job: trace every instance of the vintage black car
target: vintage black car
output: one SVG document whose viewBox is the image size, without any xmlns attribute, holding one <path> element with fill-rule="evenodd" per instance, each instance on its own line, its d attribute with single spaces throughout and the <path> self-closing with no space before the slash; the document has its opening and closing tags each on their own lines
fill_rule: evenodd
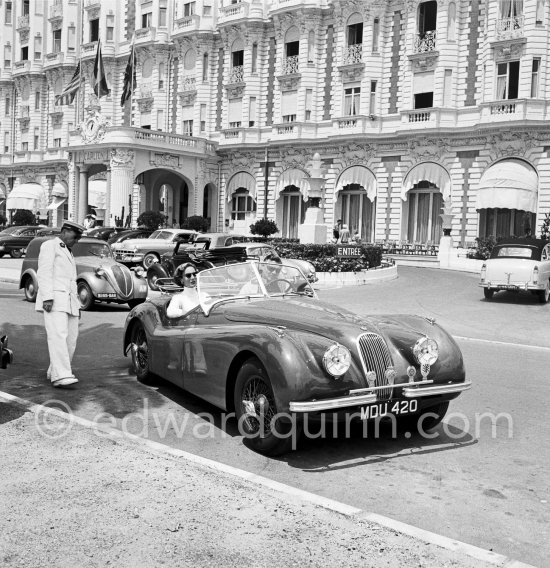
<svg viewBox="0 0 550 568">
<path fill-rule="evenodd" d="M 102 240 L 107 241 L 113 236 L 126 230 L 122 227 L 96 227 L 85 232 L 85 236 Z"/>
<path fill-rule="evenodd" d="M 45 228 L 42 226 L 14 226 L 3 230 L 0 234 L 0 257 L 3 257 L 4 255 L 9 253 L 12 258 L 20 258 L 24 253 L 27 246 L 36 235 L 39 230 Z"/>
<path fill-rule="evenodd" d="M 119 232 L 114 234 L 109 238 L 107 242 L 111 245 L 116 243 L 120 243 L 130 239 L 136 239 L 147 238 L 154 232 L 152 229 L 142 228 L 138 228 L 136 229 L 130 229 Z"/>
</svg>

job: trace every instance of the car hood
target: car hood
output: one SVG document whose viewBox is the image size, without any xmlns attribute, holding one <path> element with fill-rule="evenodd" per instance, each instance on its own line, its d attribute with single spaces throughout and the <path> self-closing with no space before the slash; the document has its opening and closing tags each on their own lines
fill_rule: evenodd
<svg viewBox="0 0 550 568">
<path fill-rule="evenodd" d="M 442 340 L 449 337 L 445 331 L 428 318 L 414 315 L 393 315 L 359 316 L 349 311 L 321 301 L 303 296 L 304 297 L 288 297 L 281 299 L 254 300 L 247 303 L 229 303 L 224 305 L 224 315 L 230 321 L 283 327 L 313 333 L 336 340 L 349 347 L 354 345 L 358 335 L 369 332 L 381 335 L 394 344 L 396 348 L 410 350 L 411 343 L 426 335 L 437 340 Z"/>
<path fill-rule="evenodd" d="M 137 239 L 128 239 L 122 242 L 118 242 L 113 245 L 116 248 L 132 248 L 135 246 L 145 246 L 149 245 L 155 241 L 162 243 L 168 242 L 164 239 L 135 238 Z"/>
</svg>

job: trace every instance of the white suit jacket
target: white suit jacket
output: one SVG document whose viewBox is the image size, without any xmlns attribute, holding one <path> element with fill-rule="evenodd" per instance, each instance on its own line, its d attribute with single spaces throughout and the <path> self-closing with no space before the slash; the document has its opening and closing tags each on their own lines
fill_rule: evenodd
<svg viewBox="0 0 550 568">
<path fill-rule="evenodd" d="M 44 242 L 41 246 L 38 261 L 38 269 L 37 273 L 38 287 L 36 302 L 36 311 L 43 311 L 43 302 L 47 300 L 53 300 L 52 311 L 61 311 L 76 316 L 80 314 L 80 304 L 77 294 L 77 274 L 76 265 L 73 255 L 60 238 L 56 237 Z"/>
</svg>

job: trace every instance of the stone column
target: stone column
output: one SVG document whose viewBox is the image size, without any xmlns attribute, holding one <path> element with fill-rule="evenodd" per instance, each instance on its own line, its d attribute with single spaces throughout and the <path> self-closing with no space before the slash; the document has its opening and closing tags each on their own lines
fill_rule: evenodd
<svg viewBox="0 0 550 568">
<path fill-rule="evenodd" d="M 111 150 L 111 159 L 110 166 L 111 170 L 110 183 L 111 187 L 110 196 L 110 225 L 115 226 L 117 219 L 124 225 L 126 217 L 129 213 L 129 202 L 133 187 L 134 177 L 134 164 L 135 166 L 134 153 L 132 150 L 119 149 Z"/>
<path fill-rule="evenodd" d="M 110 166 L 107 166 L 106 173 L 106 186 L 105 209 L 105 215 L 104 222 L 105 226 L 113 226 L 110 218 L 111 204 L 111 194 L 112 190 L 111 185 L 111 171 Z"/>
<path fill-rule="evenodd" d="M 68 219 L 74 220 L 76 216 L 78 204 L 78 189 L 79 171 L 79 167 L 75 164 L 74 160 L 69 160 L 68 165 L 69 174 L 68 185 Z"/>
<path fill-rule="evenodd" d="M 80 166 L 79 184 L 78 193 L 78 201 L 77 216 L 76 221 L 79 223 L 83 223 L 88 211 L 88 182 L 87 167 L 83 166 Z"/>
</svg>

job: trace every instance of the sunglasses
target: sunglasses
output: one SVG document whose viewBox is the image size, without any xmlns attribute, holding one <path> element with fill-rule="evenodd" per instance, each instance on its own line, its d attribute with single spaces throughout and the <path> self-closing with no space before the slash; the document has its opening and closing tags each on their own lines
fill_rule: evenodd
<svg viewBox="0 0 550 568">
<path fill-rule="evenodd" d="M 186 273 L 183 275 L 187 278 L 196 277 L 197 273 L 198 272 L 194 272 L 192 273 Z"/>
</svg>

